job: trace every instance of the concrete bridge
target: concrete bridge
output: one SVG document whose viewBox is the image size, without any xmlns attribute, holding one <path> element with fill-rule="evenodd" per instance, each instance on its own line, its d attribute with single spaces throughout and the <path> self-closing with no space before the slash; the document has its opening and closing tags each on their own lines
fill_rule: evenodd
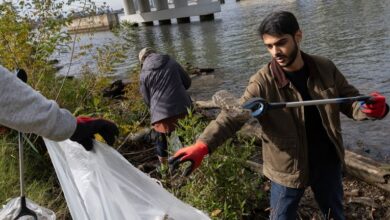
<svg viewBox="0 0 390 220">
<path fill-rule="evenodd" d="M 177 19 L 177 23 L 186 23 L 190 22 L 190 16 L 199 16 L 201 21 L 210 20 L 214 20 L 214 13 L 222 11 L 221 10 L 220 4 L 219 0 L 150 0 L 123 0 L 125 16 L 121 17 L 121 21 L 128 21 L 134 23 L 138 23 L 144 25 L 153 25 L 153 21 L 158 21 L 160 25 L 165 24 L 171 24 L 171 19 Z"/>
</svg>

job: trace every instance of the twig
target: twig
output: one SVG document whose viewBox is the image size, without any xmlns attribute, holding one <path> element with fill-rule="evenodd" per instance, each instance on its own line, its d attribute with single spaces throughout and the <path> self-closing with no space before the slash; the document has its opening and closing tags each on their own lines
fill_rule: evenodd
<svg viewBox="0 0 390 220">
<path fill-rule="evenodd" d="M 131 155 L 135 155 L 148 152 L 149 151 L 157 149 L 154 147 L 150 147 L 152 148 L 149 148 L 145 150 L 135 152 L 127 153 L 122 153 L 122 155 L 127 156 Z"/>
<path fill-rule="evenodd" d="M 372 198 L 366 197 L 353 197 L 349 199 L 348 203 L 355 203 L 370 207 L 375 208 L 380 208 L 380 204 L 379 206 Z"/>
<path fill-rule="evenodd" d="M 62 81 L 60 88 L 56 96 L 55 100 L 56 102 L 62 90 L 66 80 L 70 72 L 71 65 L 73 60 L 75 48 L 75 45 L 77 37 L 77 30 L 76 33 L 74 35 L 74 39 L 72 45 L 71 55 L 69 64 L 67 72 L 65 76 Z M 87 3 L 87 0 L 85 0 L 81 11 L 84 11 L 85 7 Z M 78 26 L 76 27 L 79 27 L 81 23 L 81 19 L 79 19 Z"/>
</svg>

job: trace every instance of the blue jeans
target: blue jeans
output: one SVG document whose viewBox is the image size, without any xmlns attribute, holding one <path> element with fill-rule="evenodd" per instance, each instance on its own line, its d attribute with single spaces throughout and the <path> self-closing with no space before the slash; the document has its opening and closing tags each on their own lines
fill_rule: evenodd
<svg viewBox="0 0 390 220">
<path fill-rule="evenodd" d="M 319 206 L 326 220 L 327 219 L 344 220 L 343 205 L 343 198 L 342 175 L 340 163 L 334 164 L 325 167 L 315 167 L 311 168 L 310 185 L 315 197 L 315 199 Z M 299 202 L 304 193 L 305 189 L 304 188 L 298 189 L 286 187 L 274 182 L 271 182 L 271 193 L 270 197 L 271 207 L 271 211 L 270 220 L 295 220 L 297 217 L 297 211 Z"/>
</svg>

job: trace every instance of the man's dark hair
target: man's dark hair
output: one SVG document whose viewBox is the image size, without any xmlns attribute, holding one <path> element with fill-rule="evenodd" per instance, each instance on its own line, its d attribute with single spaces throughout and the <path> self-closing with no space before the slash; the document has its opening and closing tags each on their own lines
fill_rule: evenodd
<svg viewBox="0 0 390 220">
<path fill-rule="evenodd" d="M 294 36 L 294 35 L 299 29 L 299 25 L 296 18 L 291 12 L 285 11 L 277 11 L 269 14 L 268 14 L 262 22 L 258 29 L 261 38 L 263 38 L 264 33 L 265 34 L 274 35 L 281 35 L 288 34 Z"/>
</svg>

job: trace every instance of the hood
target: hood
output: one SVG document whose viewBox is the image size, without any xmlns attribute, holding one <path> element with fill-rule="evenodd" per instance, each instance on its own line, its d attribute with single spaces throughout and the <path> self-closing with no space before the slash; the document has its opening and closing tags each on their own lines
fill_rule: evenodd
<svg viewBox="0 0 390 220">
<path fill-rule="evenodd" d="M 159 69 L 165 65 L 168 61 L 170 56 L 156 53 L 152 53 L 146 58 L 143 64 L 143 69 L 148 70 L 154 70 Z"/>
</svg>

